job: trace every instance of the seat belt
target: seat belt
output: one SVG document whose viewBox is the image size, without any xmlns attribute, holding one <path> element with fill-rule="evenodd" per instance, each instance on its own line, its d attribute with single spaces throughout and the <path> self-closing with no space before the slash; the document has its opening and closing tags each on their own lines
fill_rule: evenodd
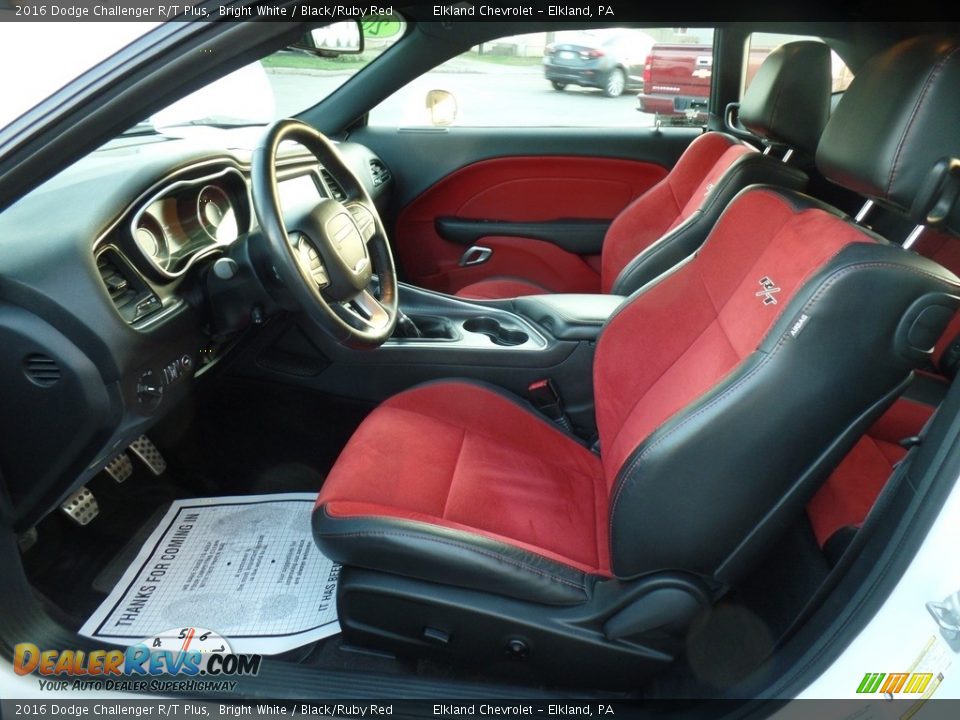
<svg viewBox="0 0 960 720">
<path fill-rule="evenodd" d="M 552 379 L 547 378 L 535 381 L 528 386 L 528 394 L 533 405 L 542 413 L 552 421 L 567 431 L 572 433 L 572 423 L 564 411 L 561 398 Z"/>
</svg>

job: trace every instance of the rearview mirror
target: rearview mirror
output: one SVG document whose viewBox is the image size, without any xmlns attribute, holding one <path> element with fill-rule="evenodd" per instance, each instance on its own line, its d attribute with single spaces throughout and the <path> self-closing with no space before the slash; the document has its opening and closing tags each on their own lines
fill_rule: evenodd
<svg viewBox="0 0 960 720">
<path fill-rule="evenodd" d="M 309 51 L 319 55 L 331 57 L 341 55 L 362 53 L 364 49 L 364 35 L 360 22 L 356 21 L 342 21 L 311 30 L 297 43 L 292 46 L 298 49 Z"/>
</svg>

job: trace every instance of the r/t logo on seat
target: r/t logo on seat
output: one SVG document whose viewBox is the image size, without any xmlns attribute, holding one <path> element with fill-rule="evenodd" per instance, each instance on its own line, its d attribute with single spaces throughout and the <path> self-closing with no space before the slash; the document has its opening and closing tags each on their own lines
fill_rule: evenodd
<svg viewBox="0 0 960 720">
<path fill-rule="evenodd" d="M 755 296 L 763 298 L 763 305 L 776 305 L 778 302 L 774 294 L 781 291 L 781 288 L 777 287 L 775 282 L 771 280 L 768 276 L 765 276 L 759 280 L 762 289 L 756 292 Z"/>
</svg>

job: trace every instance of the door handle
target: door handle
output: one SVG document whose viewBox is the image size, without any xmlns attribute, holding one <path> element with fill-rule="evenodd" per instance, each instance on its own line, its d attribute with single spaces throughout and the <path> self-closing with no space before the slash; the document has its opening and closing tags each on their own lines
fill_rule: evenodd
<svg viewBox="0 0 960 720">
<path fill-rule="evenodd" d="M 489 260 L 493 253 L 493 250 L 485 246 L 473 245 L 464 252 L 459 261 L 461 267 L 473 266 L 482 264 Z"/>
</svg>

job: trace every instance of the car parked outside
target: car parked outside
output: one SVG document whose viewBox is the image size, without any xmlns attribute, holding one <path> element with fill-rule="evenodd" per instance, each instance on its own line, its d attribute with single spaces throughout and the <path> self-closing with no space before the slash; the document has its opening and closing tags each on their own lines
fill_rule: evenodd
<svg viewBox="0 0 960 720">
<path fill-rule="evenodd" d="M 644 32 L 627 30 L 613 33 L 601 31 L 575 33 L 564 39 L 551 43 L 545 48 L 543 62 L 545 77 L 557 91 L 563 91 L 570 85 L 601 89 L 606 97 L 618 97 L 628 90 L 642 90 L 644 63 L 655 41 L 653 37 Z"/>
</svg>

